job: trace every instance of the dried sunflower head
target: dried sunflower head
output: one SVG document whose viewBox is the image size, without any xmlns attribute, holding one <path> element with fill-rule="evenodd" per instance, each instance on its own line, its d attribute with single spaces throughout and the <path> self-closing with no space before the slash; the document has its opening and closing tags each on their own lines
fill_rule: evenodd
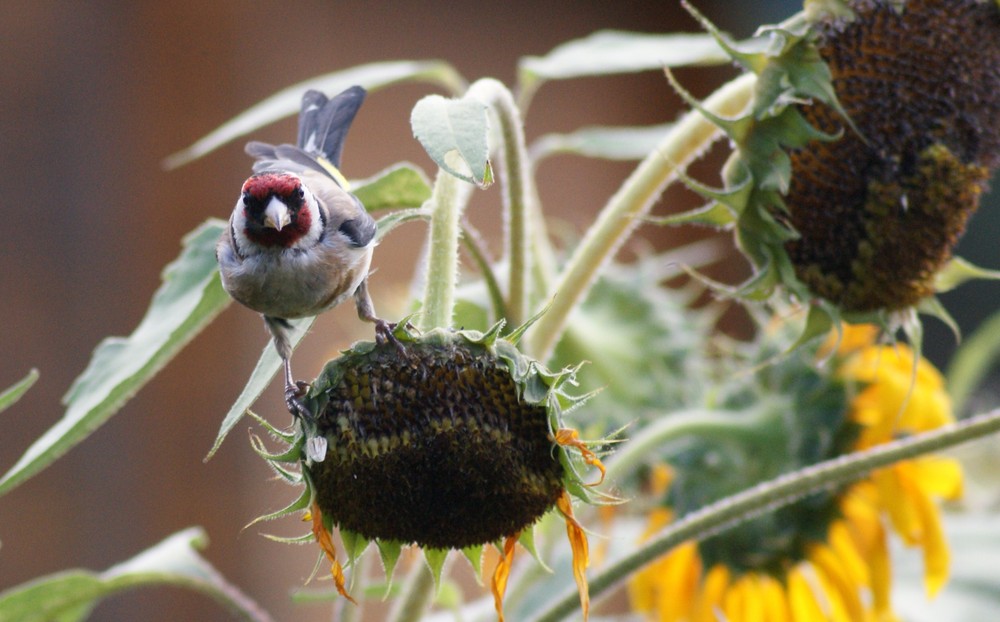
<svg viewBox="0 0 1000 622">
<path fill-rule="evenodd" d="M 945 315 L 933 297 L 935 292 L 982 273 L 952 258 L 952 250 L 976 207 L 990 173 L 1000 162 L 1000 8 L 994 0 L 827 0 L 807 3 L 807 11 L 778 26 L 763 28 L 749 44 L 733 45 L 703 20 L 737 61 L 758 76 L 753 104 L 741 119 L 714 119 L 732 139 L 736 149 L 724 172 L 728 190 L 710 194 L 715 205 L 673 220 L 735 227 L 739 245 L 755 267 L 755 275 L 735 292 L 743 297 L 763 300 L 780 288 L 797 301 L 812 303 L 827 319 L 809 327 L 813 335 L 824 334 L 833 318 L 886 324 L 909 308 Z"/>
<path fill-rule="evenodd" d="M 578 401 L 563 390 L 575 370 L 551 373 L 519 352 L 513 342 L 499 337 L 502 323 L 485 333 L 436 329 L 420 335 L 399 326 L 395 332 L 396 342 L 359 343 L 325 366 L 305 401 L 315 415 L 291 440 L 294 450 L 281 456 L 298 460 L 307 490 L 295 511 L 309 505 L 314 536 L 329 557 L 338 590 L 349 598 L 329 531 L 338 526 L 352 562 L 370 542 L 376 542 L 389 573 L 403 545 L 421 546 L 436 575 L 450 550 L 462 550 L 477 567 L 482 545 L 495 544 L 503 552 L 492 582 L 498 612 L 502 618 L 501 601 L 517 540 L 531 544 L 531 527 L 554 507 L 564 515 L 574 555 L 574 567 L 586 611 L 587 593 L 583 571 L 587 563 L 586 537 L 573 516 L 569 493 L 587 501 L 595 500 L 577 470 L 583 462 L 604 472 L 602 463 L 573 430 L 562 427 L 562 414 Z"/>
</svg>

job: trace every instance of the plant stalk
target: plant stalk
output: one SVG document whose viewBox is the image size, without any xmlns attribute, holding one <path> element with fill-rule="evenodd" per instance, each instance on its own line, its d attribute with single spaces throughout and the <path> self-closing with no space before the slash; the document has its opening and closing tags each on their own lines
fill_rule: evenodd
<svg viewBox="0 0 1000 622">
<path fill-rule="evenodd" d="M 720 130 L 695 109 L 682 117 L 653 152 L 642 161 L 606 205 L 573 254 L 563 272 L 548 310 L 531 329 L 528 340 L 534 355 L 543 362 L 548 359 L 563 333 L 570 313 L 585 297 L 602 267 L 608 262 L 654 204 L 666 186 L 676 178 L 676 172 L 693 160 L 718 136 Z M 731 117 L 743 111 L 751 99 L 757 76 L 746 73 L 722 86 L 704 102 L 704 108 L 717 115 Z"/>
<path fill-rule="evenodd" d="M 427 255 L 428 259 L 422 309 L 417 319 L 419 328 L 424 331 L 437 327 L 451 327 L 455 298 L 455 293 L 458 271 L 459 222 L 470 195 L 472 186 L 439 168 L 435 181 L 431 201 L 432 206 Z"/>
<path fill-rule="evenodd" d="M 601 572 L 589 582 L 591 598 L 595 598 L 613 587 L 633 573 L 687 540 L 702 540 L 760 515 L 788 505 L 817 490 L 839 486 L 861 479 L 874 470 L 928 453 L 945 449 L 1000 431 L 1000 408 L 949 426 L 829 460 L 773 479 L 721 500 L 689 514 L 662 530 L 639 550 L 618 561 Z M 578 608 L 577 591 L 567 592 L 535 618 L 532 622 L 554 622 L 564 619 Z"/>
<path fill-rule="evenodd" d="M 509 267 L 507 310 L 506 320 L 511 327 L 518 327 L 527 319 L 530 257 L 528 253 L 530 237 L 528 206 L 531 194 L 527 152 L 521 114 L 510 91 L 500 82 L 490 77 L 476 81 L 470 88 L 468 95 L 482 100 L 490 106 L 498 119 L 503 143 L 503 197 L 506 231 L 506 253 Z"/>
</svg>

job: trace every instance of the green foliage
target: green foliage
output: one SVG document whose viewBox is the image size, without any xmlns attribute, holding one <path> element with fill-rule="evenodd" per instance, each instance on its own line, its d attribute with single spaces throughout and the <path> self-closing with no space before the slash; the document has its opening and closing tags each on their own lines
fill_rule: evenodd
<svg viewBox="0 0 1000 622">
<path fill-rule="evenodd" d="M 0 619 L 13 622 L 72 622 L 84 620 L 102 599 L 123 591 L 149 586 L 175 586 L 198 591 L 214 599 L 233 613 L 236 618 L 252 622 L 268 622 L 272 619 L 252 600 L 223 578 L 197 551 L 207 546 L 207 538 L 200 528 L 190 528 L 175 534 L 132 558 L 101 572 L 82 570 L 69 570 L 36 579 L 26 584 L 10 588 L 0 594 Z"/>
</svg>

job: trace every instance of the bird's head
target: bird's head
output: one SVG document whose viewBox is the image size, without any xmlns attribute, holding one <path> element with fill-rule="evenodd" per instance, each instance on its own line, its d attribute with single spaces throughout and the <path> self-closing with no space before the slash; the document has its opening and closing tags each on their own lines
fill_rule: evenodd
<svg viewBox="0 0 1000 622">
<path fill-rule="evenodd" d="M 253 175 L 243 184 L 240 198 L 236 206 L 236 224 L 247 241 L 264 248 L 293 248 L 317 237 L 321 224 L 316 200 L 297 174 L 282 172 L 266 172 Z"/>
</svg>

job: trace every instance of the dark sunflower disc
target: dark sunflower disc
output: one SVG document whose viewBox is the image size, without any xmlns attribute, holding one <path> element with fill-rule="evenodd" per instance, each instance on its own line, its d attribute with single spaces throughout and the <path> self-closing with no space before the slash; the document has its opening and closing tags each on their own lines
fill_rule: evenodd
<svg viewBox="0 0 1000 622">
<path fill-rule="evenodd" d="M 307 466 L 321 511 L 337 525 L 367 538 L 412 543 L 431 548 L 459 548 L 497 541 L 529 526 L 554 505 L 563 489 L 563 469 L 550 436 L 546 404 L 528 402 L 510 370 L 517 362 L 499 357 L 492 348 L 456 337 L 432 342 L 406 341 L 402 352 L 393 344 L 378 345 L 366 351 L 353 350 L 330 364 L 324 372 L 330 383 L 321 396 L 328 401 L 318 415 L 318 433 L 329 441 L 326 459 Z"/>
</svg>

